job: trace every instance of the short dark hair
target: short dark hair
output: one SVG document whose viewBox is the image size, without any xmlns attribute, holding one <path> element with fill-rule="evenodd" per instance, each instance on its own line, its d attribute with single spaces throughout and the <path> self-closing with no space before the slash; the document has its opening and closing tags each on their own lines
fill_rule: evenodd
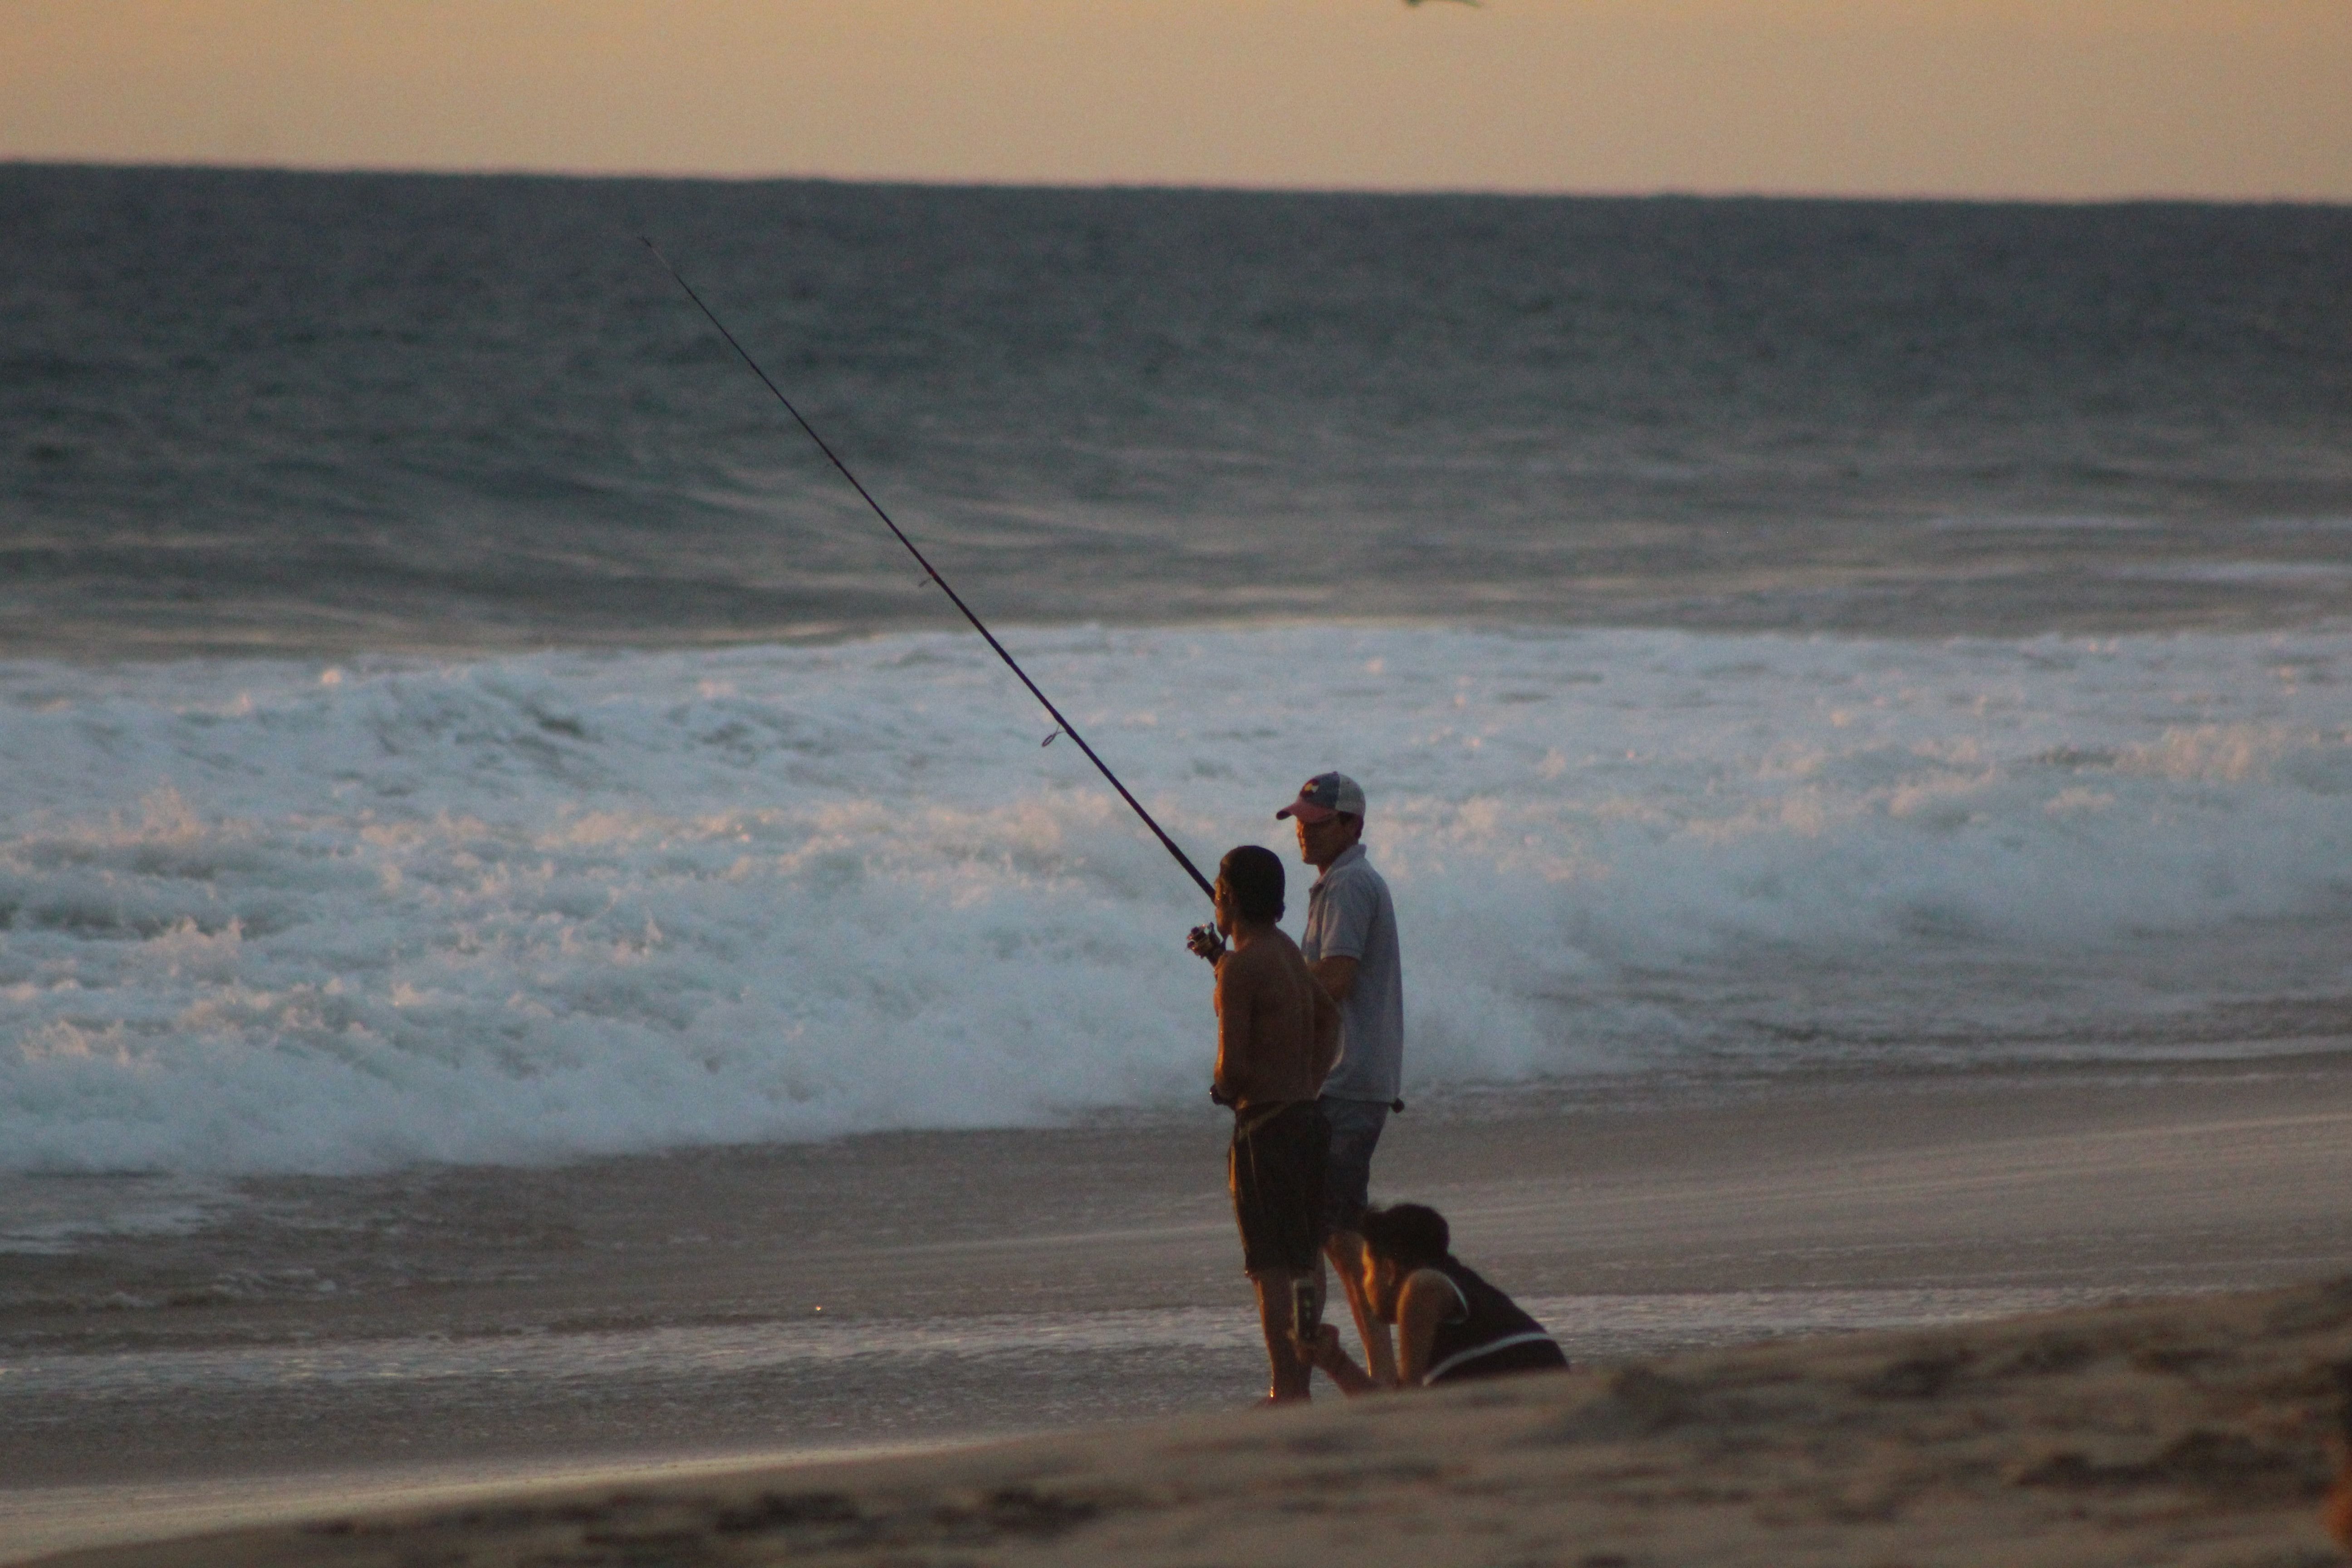
<svg viewBox="0 0 2352 1568">
<path fill-rule="evenodd" d="M 1366 1208 L 1357 1228 L 1368 1249 L 1376 1256 L 1403 1267 L 1417 1268 L 1440 1262 L 1450 1256 L 1450 1226 L 1437 1212 L 1425 1205 L 1408 1203 Z"/>
<path fill-rule="evenodd" d="M 1280 920 L 1285 909 L 1285 875 L 1281 861 L 1272 851 L 1256 845 L 1242 845 L 1226 853 L 1220 864 L 1219 878 L 1230 892 L 1240 916 L 1255 924 Z"/>
</svg>

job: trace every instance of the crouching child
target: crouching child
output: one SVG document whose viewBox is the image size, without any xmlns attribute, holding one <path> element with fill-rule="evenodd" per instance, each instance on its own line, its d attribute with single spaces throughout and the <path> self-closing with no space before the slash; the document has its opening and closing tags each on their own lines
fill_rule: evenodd
<svg viewBox="0 0 2352 1568">
<path fill-rule="evenodd" d="M 1349 1396 L 1394 1387 L 1431 1386 L 1525 1372 L 1566 1370 L 1570 1363 L 1546 1330 L 1504 1293 L 1451 1255 L 1449 1226 L 1435 1211 L 1419 1204 L 1368 1208 L 1363 1218 L 1363 1294 L 1375 1314 L 1397 1329 L 1397 1382 L 1391 1385 L 1357 1366 L 1341 1347 L 1337 1328 L 1323 1323 L 1299 1349 Z"/>
</svg>

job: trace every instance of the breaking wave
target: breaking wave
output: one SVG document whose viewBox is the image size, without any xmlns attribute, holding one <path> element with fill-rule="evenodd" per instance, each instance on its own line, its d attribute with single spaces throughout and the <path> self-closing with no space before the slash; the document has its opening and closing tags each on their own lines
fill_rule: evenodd
<svg viewBox="0 0 2352 1568">
<path fill-rule="evenodd" d="M 199 663 L 105 669 L 35 661 L 0 666 L 0 1162 L 16 1170 L 352 1171 L 436 1160 L 500 1163 L 893 1128 L 1027 1125 L 1110 1108 L 1153 1110 L 1199 1100 L 1213 1042 L 1204 972 L 1181 942 L 1203 909 L 1192 887 L 972 640 L 927 633 L 820 647 L 539 655 L 448 664 Z M 2238 1050 L 2321 1031 L 2352 982 L 2352 633 L 1911 642 L 1652 632 L 1323 627 L 1028 631 L 1010 638 L 1084 731 L 1203 866 L 1235 841 L 1284 842 L 1270 811 L 1313 771 L 1342 765 L 1367 785 L 1374 856 L 1397 889 L 1407 965 L 1410 1093 L 1542 1077 L 1896 1058 Z"/>
</svg>

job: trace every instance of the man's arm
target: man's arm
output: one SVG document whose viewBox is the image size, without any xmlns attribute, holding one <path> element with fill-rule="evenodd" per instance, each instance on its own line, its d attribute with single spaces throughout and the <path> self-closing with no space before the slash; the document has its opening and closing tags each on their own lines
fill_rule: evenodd
<svg viewBox="0 0 2352 1568">
<path fill-rule="evenodd" d="M 1361 955 L 1368 952 L 1380 909 L 1377 888 L 1360 877 L 1341 875 L 1325 895 L 1325 921 L 1320 946 L 1321 956 L 1310 965 L 1319 984 L 1337 1002 L 1345 1003 L 1355 988 Z"/>
<path fill-rule="evenodd" d="M 1319 1085 L 1338 1064 L 1341 1052 L 1340 1016 L 1338 1005 L 1319 985 L 1310 986 L 1311 1016 L 1309 1022 L 1314 1049 L 1312 1067 L 1315 1081 Z"/>
<path fill-rule="evenodd" d="M 1308 967 L 1323 991 L 1336 1003 L 1345 1002 L 1353 990 L 1360 965 L 1360 958 L 1351 956 L 1330 956 L 1312 962 Z"/>
</svg>

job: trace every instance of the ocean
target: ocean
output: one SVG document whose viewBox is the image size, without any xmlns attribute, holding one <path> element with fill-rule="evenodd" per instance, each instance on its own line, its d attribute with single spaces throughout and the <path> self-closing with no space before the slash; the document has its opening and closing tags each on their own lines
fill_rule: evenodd
<svg viewBox="0 0 2352 1568">
<path fill-rule="evenodd" d="M 1515 198 L 312 174 L 15 165 L 0 170 L 0 1166 L 30 1172 L 355 1173 L 425 1162 L 523 1163 L 898 1129 L 1043 1125 L 1197 1100 L 1211 1043 L 1203 973 L 1181 945 L 1199 895 L 907 560 L 636 242 L 654 238 L 1202 865 L 1236 842 L 1285 843 L 1272 809 L 1327 766 L 1360 778 L 1404 932 L 1413 1097 L 1597 1076 L 2246 1054 L 2340 1033 L 2352 974 L 2352 213 L 2340 208 Z"/>
</svg>

